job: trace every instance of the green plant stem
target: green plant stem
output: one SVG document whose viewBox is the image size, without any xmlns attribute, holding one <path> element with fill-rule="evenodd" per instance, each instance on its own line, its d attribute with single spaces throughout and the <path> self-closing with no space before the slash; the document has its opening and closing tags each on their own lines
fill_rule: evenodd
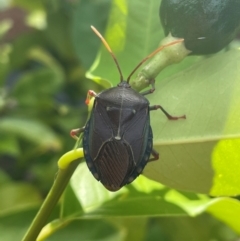
<svg viewBox="0 0 240 241">
<path fill-rule="evenodd" d="M 73 161 L 65 170 L 59 169 L 57 176 L 47 196 L 38 212 L 22 240 L 23 241 L 35 241 L 37 238 L 42 229 L 46 223 L 53 209 L 57 203 L 69 181 L 73 173 L 77 167 L 80 161 L 80 159 L 76 159 L 78 160 Z"/>
<path fill-rule="evenodd" d="M 148 62 L 141 70 L 133 81 L 131 81 L 131 85 L 135 90 L 140 91 L 145 88 L 149 86 L 150 83 L 151 85 L 152 80 L 156 78 L 159 73 L 166 67 L 172 64 L 177 63 L 183 60 L 191 51 L 187 50 L 185 47 L 184 42 L 169 46 L 165 48 L 153 56 Z M 166 36 L 161 42 L 159 46 L 165 45 L 177 40 L 178 38 L 173 37 L 170 35 Z"/>
</svg>

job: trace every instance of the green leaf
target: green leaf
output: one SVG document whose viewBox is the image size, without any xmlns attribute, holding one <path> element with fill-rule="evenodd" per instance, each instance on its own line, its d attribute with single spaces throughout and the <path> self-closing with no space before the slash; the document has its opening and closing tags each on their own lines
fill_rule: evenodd
<svg viewBox="0 0 240 241">
<path fill-rule="evenodd" d="M 22 212 L 12 213 L 8 215 L 0 216 L 0 227 L 1 239 L 5 241 L 21 240 L 22 236 L 23 238 L 24 233 L 27 229 L 33 218 L 36 213 L 36 209 L 32 210 L 31 208 L 30 210 L 26 210 Z"/>
<path fill-rule="evenodd" d="M 10 69 L 10 65 L 9 60 L 10 54 L 12 50 L 12 46 L 10 44 L 6 43 L 5 44 L 1 44 L 0 49 L 0 86 L 3 86 L 5 82 L 5 80 Z M 1 29 L 1 28 L 5 26 L 0 24 L 0 39 L 1 39 L 1 34 L 5 34 L 3 33 L 5 32 L 1 33 L 1 32 L 5 30 L 7 31 L 8 29 L 7 27 L 11 28 L 11 25 L 8 25 L 8 20 L 7 22 L 6 21 L 7 25 L 6 24 L 5 28 Z M 0 110 L 2 106 L 1 94 L 3 94 L 0 91 Z"/>
<path fill-rule="evenodd" d="M 70 23 L 71 19 L 66 14 L 66 12 L 60 11 L 61 8 L 56 7 L 52 6 L 46 6 L 47 12 L 47 27 L 44 33 L 48 41 L 51 45 L 51 48 L 57 52 L 64 61 L 68 62 L 72 61 L 74 54 L 73 46 L 72 45 L 70 35 L 70 30 L 71 26 Z M 47 5 L 55 4 L 53 2 L 46 1 Z M 56 5 L 61 4 L 65 2 L 63 2 L 56 1 Z M 66 10 L 66 6 L 63 6 L 61 7 Z M 67 1 L 65 3 L 67 6 Z"/>
<path fill-rule="evenodd" d="M 68 185 L 64 192 L 62 204 L 61 202 L 61 218 L 67 217 L 73 215 L 77 214 L 75 213 L 81 214 L 79 213 L 83 212 L 81 205 L 76 196 L 70 185 Z"/>
<path fill-rule="evenodd" d="M 166 191 L 165 187 L 155 182 L 148 180 L 142 176 L 138 178 L 132 185 L 127 186 L 116 192 L 110 192 L 104 188 L 102 184 L 96 181 L 88 169 L 85 163 L 81 163 L 71 179 L 71 184 L 76 196 L 81 204 L 85 213 L 79 216 L 90 218 L 97 218 L 109 216 L 110 217 L 118 217 L 141 216 L 183 215 L 186 215 L 185 211 L 173 204 L 165 200 L 164 195 Z"/>
<path fill-rule="evenodd" d="M 28 184 L 22 183 L 18 183 L 11 182 L 7 183 L 3 183 L 5 184 L 0 186 L 0 192 L 2 197 L 5 197 L 0 200 L 0 215 L 6 214 L 29 209 L 29 208 L 38 206 L 41 202 L 42 201 L 40 195 L 34 187 Z"/>
<path fill-rule="evenodd" d="M 8 154 L 13 156 L 17 156 L 21 153 L 20 152 L 19 146 L 15 137 L 13 136 L 15 135 L 10 135 L 5 133 L 1 133 L 0 138 L 0 154 Z"/>
<path fill-rule="evenodd" d="M 32 106 L 41 105 L 52 105 L 52 95 L 59 91 L 62 86 L 64 82 L 64 74 L 62 68 L 52 56 L 41 48 L 32 48 L 29 52 L 29 57 L 35 61 L 46 66 L 44 67 L 35 69 L 27 72 L 22 75 L 15 85 L 11 93 L 20 103 L 20 105 Z"/>
<path fill-rule="evenodd" d="M 58 149 L 62 146 L 58 138 L 54 132 L 48 127 L 36 120 L 22 119 L 11 118 L 5 117 L 7 118 L 2 118 L 0 121 L 0 132 L 10 133 L 26 139 L 35 143 L 41 146 L 42 148 L 47 149 Z"/>
<path fill-rule="evenodd" d="M 92 25 L 96 27 L 99 31 L 103 32 L 105 29 L 107 23 L 107 19 L 109 15 L 109 12 L 111 0 L 82 0 L 77 3 L 73 12 L 73 24 L 71 25 L 72 29 L 71 28 L 72 36 L 72 40 L 77 56 L 81 61 L 81 62 L 85 68 L 89 68 L 93 62 L 96 56 L 96 53 L 99 47 L 100 43 L 97 37 L 93 33 L 90 27 Z"/>
<path fill-rule="evenodd" d="M 194 217 L 205 212 L 208 212 L 223 222 L 237 232 L 240 233 L 238 222 L 238 218 L 240 214 L 240 202 L 237 200 L 229 198 L 215 198 L 211 199 L 204 195 L 200 195 L 187 193 L 181 193 L 177 191 L 169 189 L 157 183 L 140 176 L 131 184 L 114 193 L 108 191 L 99 183 L 94 179 L 86 167 L 85 163 L 81 163 L 71 180 L 71 184 L 75 193 L 85 212 L 80 214 L 76 208 L 75 213 L 80 218 L 88 218 L 117 217 L 156 217 L 178 215 L 188 215 Z"/>
<path fill-rule="evenodd" d="M 154 139 L 155 149 L 160 152 L 160 160 L 147 165 L 144 174 L 148 177 L 174 188 L 218 195 L 236 195 L 240 193 L 240 180 L 239 175 L 240 165 L 239 161 L 240 157 L 239 149 L 240 127 L 240 114 L 239 110 L 240 100 L 240 76 L 239 72 L 240 64 L 240 52 L 235 50 L 219 54 L 197 63 L 190 68 L 172 77 L 167 79 L 156 85 L 156 92 L 148 98 L 151 104 L 160 104 L 172 114 L 177 115 L 186 114 L 187 120 L 172 121 L 168 121 L 165 116 L 157 111 L 151 114 Z"/>
<path fill-rule="evenodd" d="M 122 234 L 113 226 L 107 222 L 103 220 L 101 222 L 94 220 L 83 220 L 85 221 L 80 220 L 76 220 L 72 222 L 65 228 L 63 228 L 46 239 L 46 241 L 63 241 L 68 240 L 75 241 L 84 240 L 88 240 L 95 241 L 93 240 L 112 241 L 123 241 Z M 60 222 L 65 222 L 60 220 L 59 219 L 59 223 L 54 223 L 50 226 L 55 225 L 60 225 Z"/>
<path fill-rule="evenodd" d="M 32 2 L 33 1 L 23 0 L 14 0 L 13 5 L 24 8 L 25 9 L 29 11 L 40 10 L 43 8 L 42 2 L 41 0 L 37 0 Z"/>
<path fill-rule="evenodd" d="M 65 77 L 64 73 L 63 68 L 57 60 L 51 55 L 48 52 L 41 48 L 38 47 L 34 47 L 30 49 L 28 54 L 29 58 L 38 62 L 42 64 L 47 67 L 48 67 L 48 69 L 52 71 L 54 75 L 53 78 L 52 80 L 51 78 L 51 83 L 48 79 L 49 88 L 52 92 L 55 91 L 64 83 Z"/>
<path fill-rule="evenodd" d="M 40 31 L 34 31 L 33 33 L 31 32 L 20 35 L 12 42 L 11 48 L 11 52 L 9 56 L 12 69 L 15 70 L 20 68 L 24 68 L 27 64 L 29 60 L 28 57 L 28 51 L 33 47 L 37 46 L 42 45 L 43 39 L 43 37 Z"/>
<path fill-rule="evenodd" d="M 201 195 L 201 199 L 197 200 L 197 199 L 193 200 L 178 192 L 174 190 L 170 190 L 166 196 L 166 200 L 173 203 L 177 205 L 187 212 L 191 216 L 195 216 L 205 212 L 205 211 L 213 215 L 219 220 L 223 222 L 238 233 L 240 234 L 239 218 L 240 212 L 240 201 L 232 198 L 223 197 L 221 198 L 216 198 L 210 199 Z"/>
<path fill-rule="evenodd" d="M 206 210 L 209 214 L 210 213 L 218 219 L 226 224 L 234 230 L 239 234 L 240 234 L 239 218 L 240 214 L 240 202 L 237 200 L 229 198 L 217 198 L 214 200 L 207 206 Z"/>
<path fill-rule="evenodd" d="M 86 167 L 85 163 L 81 163 L 70 182 L 77 198 L 82 205 L 85 212 L 80 214 L 76 208 L 75 212 L 79 218 L 87 218 L 116 217 L 156 217 L 178 215 L 189 215 L 194 217 L 205 212 L 208 212 L 223 222 L 237 232 L 240 233 L 238 222 L 238 218 L 240 214 L 240 201 L 230 198 L 210 198 L 204 195 L 200 195 L 188 193 L 181 193 L 175 190 L 168 189 L 158 183 L 149 180 L 140 175 L 131 185 L 126 186 L 119 191 L 113 193 L 108 191 L 99 183 L 94 179 Z"/>
<path fill-rule="evenodd" d="M 22 240 L 24 234 L 27 230 L 38 210 L 35 208 L 29 206 L 28 209 L 20 210 L 15 210 L 16 212 L 11 213 L 7 213 L 4 215 L 0 215 L 0 227 L 1 239 L 5 241 Z M 59 213 L 59 209 L 54 209 L 54 211 L 51 216 L 51 219 L 56 218 L 58 213 Z"/>
<path fill-rule="evenodd" d="M 13 23 L 10 19 L 3 19 L 5 20 L 1 20 L 0 25 L 0 41 L 12 27 Z M 0 54 L 2 54 L 1 52 Z M 1 47 L 2 49 L 2 46 Z"/>
<path fill-rule="evenodd" d="M 10 176 L 6 175 L 8 174 L 6 173 L 2 170 L 0 168 L 0 185 L 1 185 L 10 181 L 11 180 Z"/>
</svg>

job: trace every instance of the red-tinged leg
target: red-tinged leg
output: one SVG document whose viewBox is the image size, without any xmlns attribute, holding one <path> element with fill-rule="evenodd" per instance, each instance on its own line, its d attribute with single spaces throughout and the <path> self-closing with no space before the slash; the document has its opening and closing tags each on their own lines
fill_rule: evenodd
<svg viewBox="0 0 240 241">
<path fill-rule="evenodd" d="M 151 84 L 152 88 L 148 90 L 144 91 L 139 94 L 144 95 L 152 94 L 155 90 L 155 79 L 152 79 L 148 82 Z"/>
<path fill-rule="evenodd" d="M 149 159 L 149 163 L 151 161 L 155 161 L 159 159 L 159 154 L 156 150 L 152 149 L 152 153 L 150 153 L 154 156 L 153 157 Z"/>
<path fill-rule="evenodd" d="M 172 116 L 166 111 L 165 111 L 163 107 L 159 105 L 153 105 L 155 106 L 151 106 L 149 107 L 150 111 L 159 109 L 162 110 L 162 111 L 166 116 L 169 120 L 175 120 L 182 119 L 186 119 L 186 115 L 181 116 L 177 117 L 176 116 Z"/>
<path fill-rule="evenodd" d="M 78 135 L 84 131 L 85 127 L 81 127 L 83 128 L 74 129 L 70 131 L 70 135 L 73 139 L 78 140 Z"/>
<path fill-rule="evenodd" d="M 96 97 L 97 96 L 97 92 L 96 94 L 93 90 L 89 90 L 87 94 L 87 96 L 85 102 L 87 105 L 88 105 L 92 97 Z"/>
</svg>

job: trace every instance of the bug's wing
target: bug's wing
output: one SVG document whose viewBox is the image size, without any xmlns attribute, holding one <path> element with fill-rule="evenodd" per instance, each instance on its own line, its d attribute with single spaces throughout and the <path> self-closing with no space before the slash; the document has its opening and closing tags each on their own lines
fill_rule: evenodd
<svg viewBox="0 0 240 241">
<path fill-rule="evenodd" d="M 97 157 L 99 153 L 99 152 L 106 141 L 110 140 L 113 135 L 113 132 L 111 127 L 111 123 L 109 123 L 108 119 L 106 116 L 106 110 L 100 105 L 95 105 L 88 123 L 88 127 L 89 143 L 88 142 L 89 148 L 89 152 L 93 161 Z"/>
<path fill-rule="evenodd" d="M 105 143 L 101 149 L 99 154 L 97 158 L 94 162 L 94 165 L 97 171 L 100 180 L 107 189 L 112 191 L 116 191 L 121 187 L 126 184 L 127 181 L 130 177 L 133 169 L 135 168 L 131 153 L 129 146 L 126 146 L 124 142 L 120 141 L 112 140 Z"/>
<path fill-rule="evenodd" d="M 124 134 L 124 139 L 128 144 L 131 148 L 136 166 L 140 162 L 141 162 L 143 158 L 147 158 L 147 159 L 148 161 L 150 155 L 151 154 L 147 153 L 147 157 L 146 156 L 144 157 L 145 153 L 147 150 L 151 152 L 152 146 L 152 137 L 151 132 L 150 121 L 149 112 L 147 108 L 139 111 L 134 120 L 127 126 L 126 126 Z"/>
</svg>

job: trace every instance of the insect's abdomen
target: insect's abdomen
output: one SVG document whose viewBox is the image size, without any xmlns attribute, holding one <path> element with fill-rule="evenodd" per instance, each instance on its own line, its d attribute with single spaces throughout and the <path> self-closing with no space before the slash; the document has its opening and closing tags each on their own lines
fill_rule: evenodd
<svg viewBox="0 0 240 241">
<path fill-rule="evenodd" d="M 134 164 L 132 154 L 129 146 L 124 143 L 123 141 L 112 140 L 105 143 L 102 147 L 97 158 L 93 162 L 99 176 L 99 179 L 108 190 L 115 191 L 119 189 L 126 184 L 127 180 L 124 180 L 129 177 L 131 173 L 134 168 Z"/>
</svg>

